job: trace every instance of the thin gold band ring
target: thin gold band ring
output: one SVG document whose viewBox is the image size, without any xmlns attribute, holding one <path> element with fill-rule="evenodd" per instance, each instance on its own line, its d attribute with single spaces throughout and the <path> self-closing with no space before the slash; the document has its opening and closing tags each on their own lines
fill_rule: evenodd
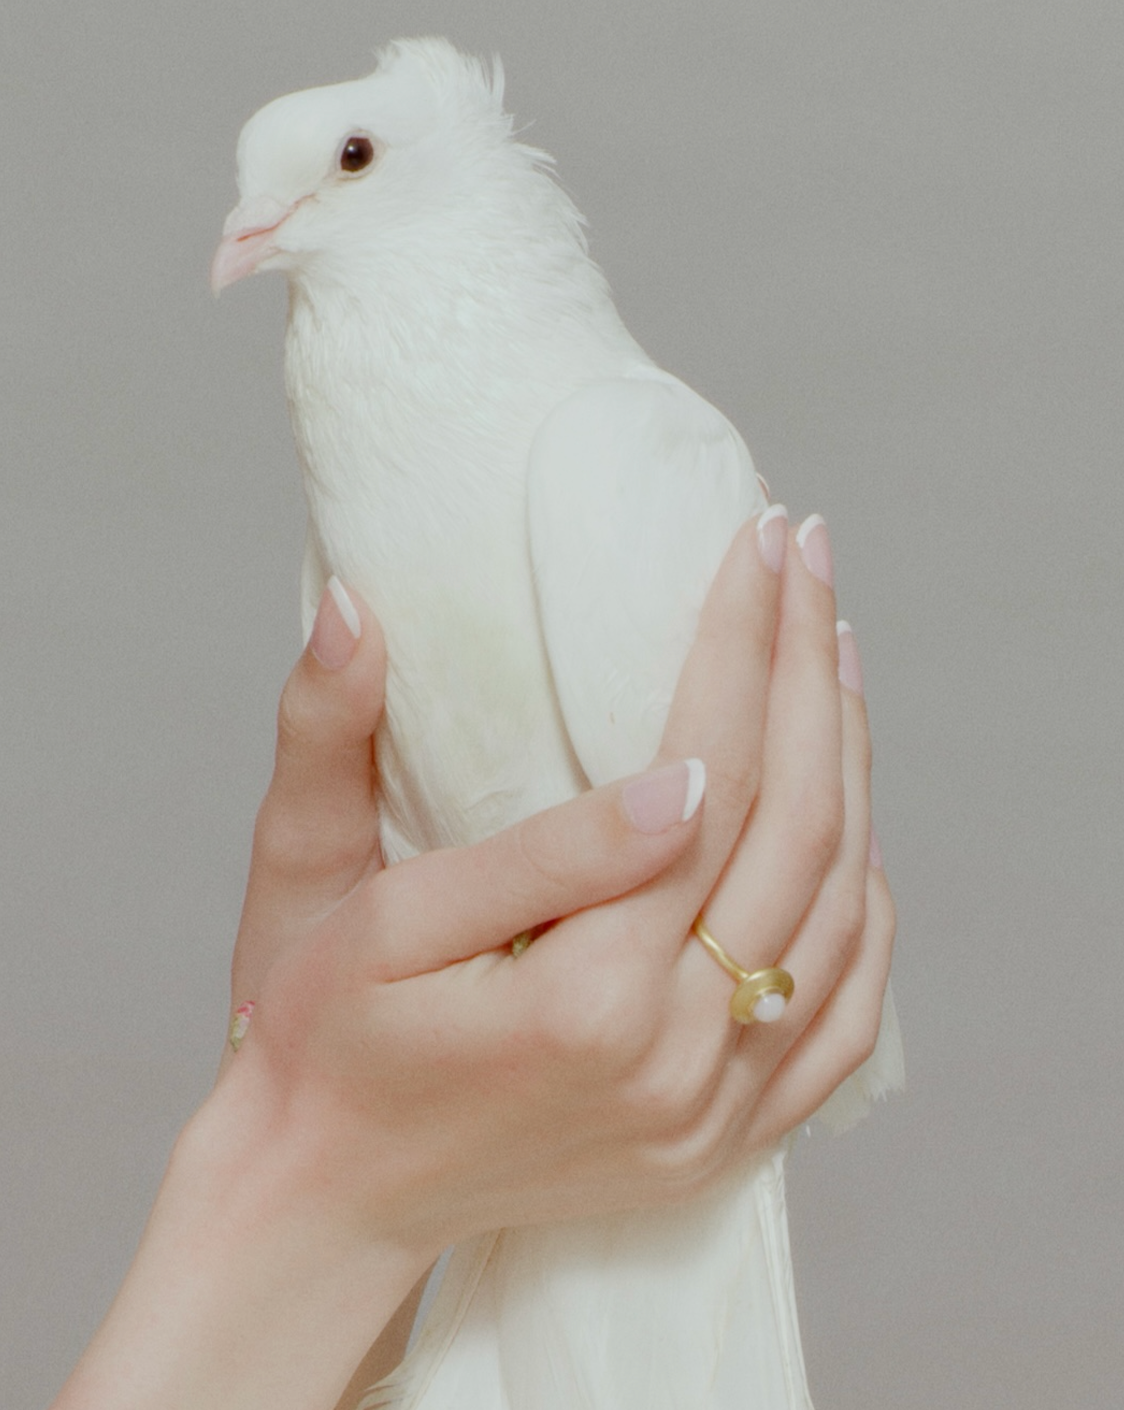
<svg viewBox="0 0 1124 1410">
<path fill-rule="evenodd" d="M 692 931 L 720 966 L 734 979 L 737 986 L 730 1002 L 730 1014 L 738 1023 L 773 1022 L 782 1017 L 785 1009 L 794 992 L 795 985 L 792 975 L 784 969 L 774 967 L 748 972 L 728 955 L 706 926 L 701 915 L 693 923 Z"/>
</svg>

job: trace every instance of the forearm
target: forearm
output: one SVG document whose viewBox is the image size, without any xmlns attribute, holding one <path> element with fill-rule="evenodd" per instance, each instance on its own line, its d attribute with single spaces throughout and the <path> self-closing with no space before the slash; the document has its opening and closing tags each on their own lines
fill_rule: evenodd
<svg viewBox="0 0 1124 1410">
<path fill-rule="evenodd" d="M 371 1343 L 425 1268 L 425 1260 L 385 1242 L 359 1236 L 307 1193 L 308 1179 L 290 1145 L 277 1143 L 264 1121 L 246 1117 L 245 1096 L 223 1083 L 179 1138 L 134 1263 L 108 1316 L 55 1403 L 53 1410 L 226 1410 L 331 1410 Z"/>
</svg>

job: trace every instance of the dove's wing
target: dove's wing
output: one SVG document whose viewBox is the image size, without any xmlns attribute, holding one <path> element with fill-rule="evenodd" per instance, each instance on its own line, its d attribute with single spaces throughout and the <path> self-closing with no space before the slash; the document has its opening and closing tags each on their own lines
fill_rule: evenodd
<svg viewBox="0 0 1124 1410">
<path fill-rule="evenodd" d="M 587 384 L 559 405 L 544 421 L 531 447 L 528 481 L 529 534 L 543 631 L 565 723 L 584 770 L 595 785 L 646 768 L 655 754 L 680 669 L 691 644 L 705 594 L 739 524 L 766 507 L 748 450 L 734 427 L 712 406 L 670 374 L 641 367 L 634 375 Z"/>
<path fill-rule="evenodd" d="M 655 368 L 640 368 L 631 376 L 588 384 L 559 405 L 544 422 L 531 448 L 528 499 L 531 548 L 544 635 L 566 726 L 584 770 L 595 785 L 648 767 L 656 751 L 678 675 L 691 643 L 705 594 L 738 525 L 766 506 L 745 442 L 724 416 L 677 379 Z M 818 1115 L 837 1130 L 853 1124 L 876 1100 L 904 1085 L 904 1060 L 892 993 L 887 989 L 875 1053 L 822 1106 Z"/>
</svg>

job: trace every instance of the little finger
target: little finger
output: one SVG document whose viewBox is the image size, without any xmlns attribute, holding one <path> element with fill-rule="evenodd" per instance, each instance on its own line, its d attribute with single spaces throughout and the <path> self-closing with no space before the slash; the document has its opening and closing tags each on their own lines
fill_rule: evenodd
<svg viewBox="0 0 1124 1410">
<path fill-rule="evenodd" d="M 829 996 L 781 1061 L 758 1101 L 744 1132 L 751 1148 L 767 1146 L 812 1116 L 860 1066 L 865 1075 L 855 1096 L 854 1108 L 901 1086 L 903 1073 L 900 1038 L 888 983 L 895 928 L 894 908 L 885 876 L 879 869 L 867 870 L 866 924 L 850 963 Z"/>
</svg>

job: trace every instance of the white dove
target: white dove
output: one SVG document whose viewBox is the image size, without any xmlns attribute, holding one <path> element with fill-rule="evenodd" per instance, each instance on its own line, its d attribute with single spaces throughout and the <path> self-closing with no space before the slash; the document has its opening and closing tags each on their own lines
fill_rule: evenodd
<svg viewBox="0 0 1124 1410">
<path fill-rule="evenodd" d="M 498 60 L 492 73 L 439 38 L 391 43 L 368 78 L 280 97 L 249 119 L 238 142 L 239 204 L 228 218 L 211 273 L 215 291 L 252 271 L 281 270 L 289 277 L 286 385 L 310 513 L 302 587 L 306 631 L 327 577 L 333 571 L 363 594 L 383 623 L 391 666 L 378 749 L 384 851 L 390 861 L 436 846 L 470 843 L 584 788 L 648 766 L 708 587 L 736 527 L 765 506 L 745 443 L 721 413 L 651 362 L 622 325 L 603 275 L 588 256 L 581 215 L 549 174 L 550 158 L 513 140 Z M 494 1233 L 457 1248 L 407 1360 L 363 1400 L 363 1406 L 457 1410 L 788 1410 L 809 1405 L 795 1312 L 779 1151 L 691 1207 Z M 832 1101 L 857 1111 L 899 1081 L 900 1049 L 889 1003 L 877 1052 Z"/>
</svg>

